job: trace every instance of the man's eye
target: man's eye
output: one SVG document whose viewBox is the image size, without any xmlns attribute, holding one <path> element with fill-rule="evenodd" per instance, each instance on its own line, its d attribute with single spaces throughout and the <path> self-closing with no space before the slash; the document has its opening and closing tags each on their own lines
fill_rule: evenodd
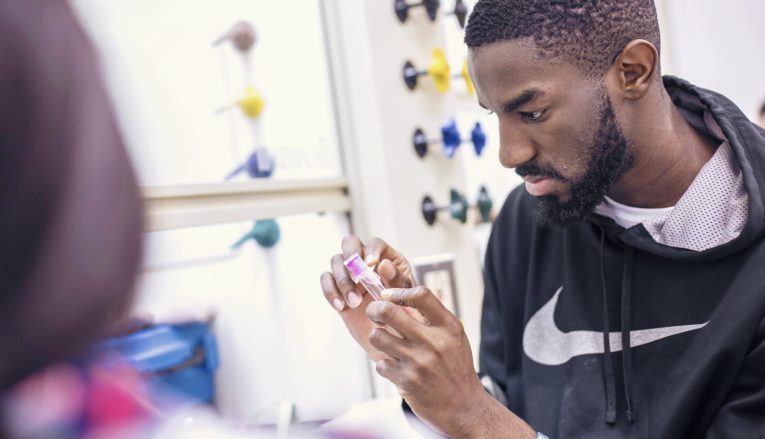
<svg viewBox="0 0 765 439">
<path fill-rule="evenodd" d="M 545 113 L 546 110 L 537 110 L 539 111 L 531 112 L 519 112 L 520 115 L 523 119 L 531 121 L 536 121 L 540 119 Z"/>
</svg>

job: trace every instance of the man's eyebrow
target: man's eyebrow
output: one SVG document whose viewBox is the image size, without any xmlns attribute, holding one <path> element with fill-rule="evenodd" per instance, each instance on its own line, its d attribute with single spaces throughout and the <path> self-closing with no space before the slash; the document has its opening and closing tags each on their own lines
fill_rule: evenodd
<svg viewBox="0 0 765 439">
<path fill-rule="evenodd" d="M 541 89 L 537 88 L 532 88 L 526 90 L 516 97 L 506 102 L 502 107 L 503 111 L 509 113 L 545 94 Z"/>
</svg>

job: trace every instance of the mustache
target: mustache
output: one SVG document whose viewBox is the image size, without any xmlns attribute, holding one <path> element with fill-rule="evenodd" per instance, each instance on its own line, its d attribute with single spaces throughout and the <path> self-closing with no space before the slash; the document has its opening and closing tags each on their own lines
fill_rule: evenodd
<svg viewBox="0 0 765 439">
<path fill-rule="evenodd" d="M 516 167 L 515 172 L 521 177 L 530 176 L 534 176 L 547 177 L 556 179 L 564 181 L 569 181 L 554 169 L 549 167 L 544 167 L 534 164 L 524 164 Z"/>
</svg>

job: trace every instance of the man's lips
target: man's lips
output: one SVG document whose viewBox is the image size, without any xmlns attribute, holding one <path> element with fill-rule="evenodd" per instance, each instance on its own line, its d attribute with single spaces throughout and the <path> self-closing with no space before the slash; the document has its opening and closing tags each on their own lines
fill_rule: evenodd
<svg viewBox="0 0 765 439">
<path fill-rule="evenodd" d="M 537 197 L 546 195 L 552 192 L 553 188 L 553 184 L 554 180 L 552 178 L 543 176 L 525 176 L 523 178 L 525 182 L 525 186 L 529 194 Z"/>
</svg>

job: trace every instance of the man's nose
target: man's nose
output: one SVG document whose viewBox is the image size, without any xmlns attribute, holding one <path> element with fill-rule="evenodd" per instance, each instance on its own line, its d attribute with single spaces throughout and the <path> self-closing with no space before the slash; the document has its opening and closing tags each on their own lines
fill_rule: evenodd
<svg viewBox="0 0 765 439">
<path fill-rule="evenodd" d="M 499 159 L 501 164 L 507 168 L 513 168 L 532 161 L 536 154 L 535 148 L 531 140 L 519 129 L 509 124 L 503 124 L 500 121 L 500 154 Z"/>
</svg>

